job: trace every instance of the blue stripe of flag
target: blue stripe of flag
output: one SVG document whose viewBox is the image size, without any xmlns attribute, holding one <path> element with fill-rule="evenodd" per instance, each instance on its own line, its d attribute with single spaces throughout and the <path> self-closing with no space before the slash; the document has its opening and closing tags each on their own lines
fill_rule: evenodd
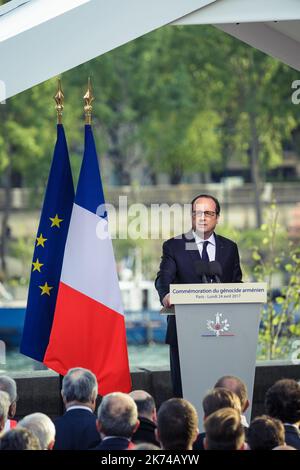
<svg viewBox="0 0 300 470">
<path fill-rule="evenodd" d="M 40 268 L 41 272 L 32 269 L 29 288 L 25 321 L 20 350 L 25 355 L 42 362 L 49 340 L 53 319 L 62 266 L 65 247 L 74 199 L 74 188 L 66 139 L 63 126 L 58 123 L 57 128 L 57 138 L 40 220 L 37 237 L 41 235 L 45 238 L 44 247 L 36 242 L 33 257 L 33 263 L 37 260 L 44 265 Z M 44 286 L 46 282 L 52 288 L 49 295 L 43 294 L 39 286 Z M 51 218 L 55 218 L 56 214 L 62 221 L 58 227 L 52 226 Z"/>
<path fill-rule="evenodd" d="M 95 143 L 92 130 L 91 125 L 85 125 L 85 148 L 83 158 L 75 199 L 75 203 L 93 213 L 106 218 L 105 202 L 99 167 Z"/>
</svg>

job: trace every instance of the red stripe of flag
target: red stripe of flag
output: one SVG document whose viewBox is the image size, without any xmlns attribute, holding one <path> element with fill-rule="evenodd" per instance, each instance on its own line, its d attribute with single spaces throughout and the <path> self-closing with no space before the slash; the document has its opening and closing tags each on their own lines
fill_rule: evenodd
<svg viewBox="0 0 300 470">
<path fill-rule="evenodd" d="M 63 375 L 67 373 L 68 369 L 74 367 L 83 367 L 92 371 L 98 379 L 99 394 L 104 395 L 116 391 L 127 393 L 131 390 L 131 385 L 127 352 L 125 323 L 124 316 L 61 282 L 59 288 L 53 325 L 49 342 L 43 362 L 52 369 Z M 58 357 L 57 351 L 64 351 Z"/>
</svg>

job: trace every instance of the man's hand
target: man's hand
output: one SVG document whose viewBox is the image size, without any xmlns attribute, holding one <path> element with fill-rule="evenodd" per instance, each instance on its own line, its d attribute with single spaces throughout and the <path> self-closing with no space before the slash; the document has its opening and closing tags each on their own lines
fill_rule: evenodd
<svg viewBox="0 0 300 470">
<path fill-rule="evenodd" d="M 162 302 L 163 302 L 164 307 L 166 307 L 167 308 L 171 306 L 170 299 L 170 293 L 169 293 L 165 295 Z"/>
</svg>

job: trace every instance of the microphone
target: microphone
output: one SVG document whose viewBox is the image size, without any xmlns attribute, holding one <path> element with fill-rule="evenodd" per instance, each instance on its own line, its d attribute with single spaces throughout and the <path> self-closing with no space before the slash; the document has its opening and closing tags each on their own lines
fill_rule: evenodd
<svg viewBox="0 0 300 470">
<path fill-rule="evenodd" d="M 209 267 L 209 275 L 216 280 L 214 281 L 220 284 L 223 271 L 222 273 L 222 267 L 218 261 L 210 261 L 209 264 L 208 269 Z"/>
<path fill-rule="evenodd" d="M 209 274 L 209 263 L 201 260 L 197 261 L 195 261 L 195 269 L 197 274 L 201 279 L 202 283 L 208 283 L 207 275 Z"/>
</svg>

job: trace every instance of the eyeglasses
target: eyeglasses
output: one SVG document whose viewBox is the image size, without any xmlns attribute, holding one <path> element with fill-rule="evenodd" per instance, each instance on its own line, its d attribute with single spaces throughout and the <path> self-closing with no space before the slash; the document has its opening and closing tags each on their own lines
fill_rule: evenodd
<svg viewBox="0 0 300 470">
<path fill-rule="evenodd" d="M 199 211 L 192 211 L 192 215 L 194 216 L 201 217 L 203 214 L 206 217 L 211 218 L 215 216 L 216 214 L 216 212 L 214 211 L 203 211 L 197 210 Z"/>
</svg>

